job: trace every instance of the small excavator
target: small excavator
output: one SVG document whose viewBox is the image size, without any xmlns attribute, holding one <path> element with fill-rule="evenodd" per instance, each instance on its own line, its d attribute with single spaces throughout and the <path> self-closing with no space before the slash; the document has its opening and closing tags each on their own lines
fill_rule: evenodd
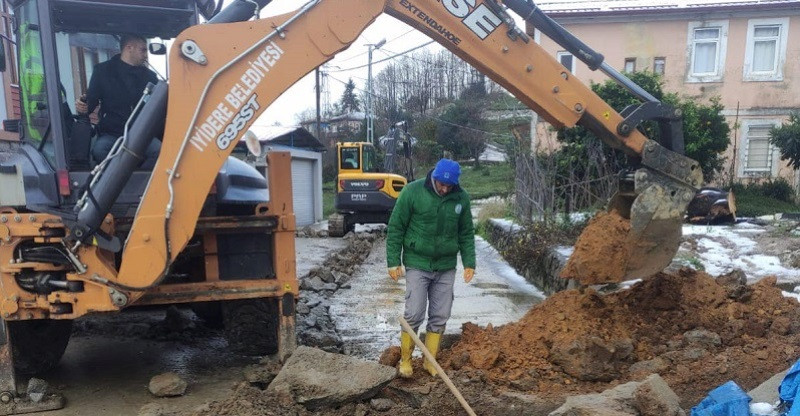
<svg viewBox="0 0 800 416">
<path fill-rule="evenodd" d="M 385 136 L 379 138 L 378 142 L 383 150 L 383 168 L 379 166 L 375 146 L 369 142 L 340 142 L 336 145 L 338 173 L 336 179 L 336 190 L 334 202 L 336 212 L 328 217 L 328 235 L 332 237 L 341 237 L 354 230 L 355 224 L 387 224 L 390 216 L 400 192 L 407 183 L 414 180 L 413 166 L 411 156 L 413 139 L 404 128 L 406 122 L 400 122 L 391 128 Z"/>
<path fill-rule="evenodd" d="M 224 8 L 203 0 L 8 0 L 14 9 L 22 109 L 20 140 L 0 143 L 0 414 L 11 414 L 63 407 L 63 399 L 32 401 L 19 396 L 14 370 L 43 371 L 58 363 L 69 338 L 71 320 L 91 314 L 118 312 L 137 305 L 194 304 L 214 305 L 210 315 L 222 315 L 233 343 L 260 346 L 252 353 L 288 355 L 294 347 L 295 304 L 298 295 L 294 251 L 295 222 L 292 207 L 289 154 L 276 152 L 269 156 L 268 184 L 256 170 L 229 157 L 236 144 L 263 111 L 294 83 L 347 47 L 382 13 L 387 13 L 432 38 L 497 82 L 555 127 L 585 126 L 606 144 L 627 154 L 635 165 L 621 177 L 614 207 L 630 225 L 628 232 L 607 244 L 623 244 L 632 258 L 620 278 L 646 277 L 666 267 L 678 249 L 684 210 L 703 180 L 698 163 L 684 156 L 680 112 L 659 101 L 607 64 L 601 55 L 571 35 L 528 0 L 309 0 L 290 13 L 261 18 L 260 11 L 270 0 L 234 0 Z M 86 137 L 72 136 L 70 104 L 76 74 L 84 75 L 93 62 L 77 52 L 107 48 L 124 32 L 171 40 L 166 79 L 146 88 L 107 160 L 86 162 Z M 640 98 L 642 103 L 619 114 L 516 26 L 510 13 L 515 13 L 593 69 L 601 71 Z M 163 141 L 155 167 L 148 171 L 137 168 L 151 140 Z M 661 143 L 646 138 L 638 126 L 648 119 L 661 125 Z"/>
</svg>

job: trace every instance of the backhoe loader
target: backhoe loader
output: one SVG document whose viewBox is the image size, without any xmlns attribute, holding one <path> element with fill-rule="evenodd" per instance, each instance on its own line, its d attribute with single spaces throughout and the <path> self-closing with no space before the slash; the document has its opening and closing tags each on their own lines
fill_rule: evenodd
<svg viewBox="0 0 800 416">
<path fill-rule="evenodd" d="M 631 222 L 630 232 L 621 243 L 631 247 L 624 278 L 645 277 L 664 268 L 677 251 L 682 214 L 703 178 L 696 162 L 683 156 L 680 114 L 657 100 L 602 61 L 603 57 L 565 31 L 528 0 L 311 0 L 289 13 L 259 19 L 259 12 L 270 0 L 236 0 L 213 15 L 206 24 L 198 24 L 198 6 L 190 0 L 11 0 L 17 32 L 22 103 L 21 142 L 8 144 L 0 160 L 0 314 L 0 414 L 58 407 L 62 402 L 29 402 L 17 397 L 14 363 L 47 361 L 32 369 L 41 370 L 57 362 L 69 337 L 69 321 L 89 314 L 118 311 L 136 305 L 218 302 L 232 337 L 261 334 L 270 349 L 285 357 L 294 345 L 294 306 L 298 292 L 294 258 L 294 222 L 288 154 L 271 154 L 267 190 L 263 175 L 228 156 L 257 117 L 292 84 L 348 46 L 383 12 L 425 33 L 499 83 L 555 127 L 586 126 L 608 145 L 624 151 L 637 165 L 620 179 L 620 190 L 612 206 Z M 168 80 L 146 88 L 111 156 L 82 171 L 87 138 L 69 135 L 70 62 L 72 46 L 107 44 L 103 36 L 128 33 L 173 40 L 168 59 Z M 594 69 L 599 69 L 643 99 L 643 104 L 618 114 L 516 26 L 510 14 L 514 12 Z M 156 139 L 163 142 L 153 171 L 138 171 L 139 155 Z M 646 138 L 637 127 L 643 120 L 657 120 L 662 127 L 661 144 Z"/>
</svg>

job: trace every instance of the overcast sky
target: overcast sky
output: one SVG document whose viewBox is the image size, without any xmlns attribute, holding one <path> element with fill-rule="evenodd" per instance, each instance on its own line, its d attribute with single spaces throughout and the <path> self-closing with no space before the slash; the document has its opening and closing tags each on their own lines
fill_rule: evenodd
<svg viewBox="0 0 800 416">
<path fill-rule="evenodd" d="M 338 101 L 344 89 L 343 83 L 351 77 L 359 89 L 365 88 L 368 71 L 366 67 L 348 71 L 344 69 L 366 66 L 368 62 L 367 44 L 374 44 L 384 39 L 388 42 L 380 49 L 373 52 L 373 62 L 407 50 L 430 41 L 428 37 L 413 29 L 409 26 L 387 15 L 382 15 L 370 26 L 362 34 L 349 48 L 338 55 L 324 69 L 330 73 L 327 79 L 330 103 Z M 266 110 L 255 123 L 259 125 L 271 125 L 277 123 L 284 125 L 296 124 L 296 115 L 308 109 L 315 109 L 315 77 L 313 71 L 288 90 Z M 275 0 L 262 10 L 262 16 L 282 14 L 295 10 L 303 5 L 306 1 L 290 0 Z M 373 65 L 373 76 L 392 61 L 391 60 Z M 434 50 L 442 47 L 435 43 L 427 47 Z"/>
</svg>

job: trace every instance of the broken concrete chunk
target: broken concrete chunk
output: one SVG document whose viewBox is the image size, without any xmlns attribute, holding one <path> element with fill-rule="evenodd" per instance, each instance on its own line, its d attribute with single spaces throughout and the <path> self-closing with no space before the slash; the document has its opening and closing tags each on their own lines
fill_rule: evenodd
<svg viewBox="0 0 800 416">
<path fill-rule="evenodd" d="M 148 388 L 151 393 L 157 397 L 167 397 L 180 396 L 185 393 L 187 386 L 187 382 L 183 380 L 180 376 L 172 372 L 168 372 L 153 377 L 149 383 Z"/>
<path fill-rule="evenodd" d="M 550 353 L 550 361 L 561 366 L 565 373 L 584 381 L 610 381 L 620 376 L 620 364 L 630 356 L 633 350 L 632 340 L 627 339 L 608 342 L 596 336 L 587 336 L 566 344 L 557 344 L 552 347 Z"/>
<path fill-rule="evenodd" d="M 635 405 L 642 416 L 686 416 L 680 405 L 680 399 L 661 377 L 657 374 L 653 374 L 640 383 L 635 392 Z"/>
<path fill-rule="evenodd" d="M 162 404 L 157 403 L 149 403 L 142 406 L 138 411 L 137 416 L 166 416 L 172 414 L 163 408 Z"/>
<path fill-rule="evenodd" d="M 268 365 L 255 364 L 245 367 L 244 372 L 245 379 L 252 384 L 257 384 L 268 385 L 277 375 L 280 370 L 280 366 L 266 364 Z"/>
<path fill-rule="evenodd" d="M 389 410 L 393 407 L 393 403 L 391 400 L 384 398 L 380 398 L 376 399 L 372 399 L 370 402 L 370 406 L 377 411 L 384 412 Z"/>
<path fill-rule="evenodd" d="M 314 276 L 314 277 L 303 279 L 300 284 L 300 289 L 305 290 L 311 290 L 317 292 L 321 290 L 325 284 L 318 276 Z"/>
<path fill-rule="evenodd" d="M 329 407 L 349 402 L 362 401 L 373 397 L 395 377 L 396 372 L 394 368 L 344 355 L 328 353 L 321 350 L 300 345 L 284 365 L 282 369 L 266 390 L 279 396 L 287 397 L 311 410 Z"/>
<path fill-rule="evenodd" d="M 636 389 L 640 383 L 634 382 L 623 384 L 599 394 L 591 394 L 568 397 L 565 403 L 560 407 L 548 415 L 550 416 L 638 416 L 639 414 L 633 403 Z"/>
<path fill-rule="evenodd" d="M 717 347 L 722 344 L 720 336 L 716 333 L 703 329 L 688 331 L 683 334 L 687 344 L 705 347 Z"/>
<path fill-rule="evenodd" d="M 631 366 L 629 371 L 634 378 L 638 378 L 641 376 L 645 376 L 651 374 L 656 374 L 662 372 L 668 368 L 668 364 L 665 359 L 659 357 L 653 358 L 655 359 L 642 361 L 636 363 Z"/>
<path fill-rule="evenodd" d="M 41 402 L 44 397 L 47 393 L 48 387 L 49 387 L 47 382 L 41 379 L 35 378 L 31 378 L 28 383 L 27 388 L 27 394 L 31 401 L 35 403 Z"/>
</svg>

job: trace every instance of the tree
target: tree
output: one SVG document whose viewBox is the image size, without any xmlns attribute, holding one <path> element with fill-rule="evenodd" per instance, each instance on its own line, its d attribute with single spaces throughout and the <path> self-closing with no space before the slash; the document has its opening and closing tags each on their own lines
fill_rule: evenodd
<svg viewBox="0 0 800 416">
<path fill-rule="evenodd" d="M 345 84 L 345 89 L 338 104 L 338 109 L 341 114 L 345 114 L 360 111 L 361 107 L 360 101 L 355 93 L 355 85 L 352 79 L 349 79 L 346 85 Z"/>
<path fill-rule="evenodd" d="M 646 71 L 627 74 L 633 81 L 658 99 L 682 110 L 683 116 L 683 130 L 686 156 L 695 160 L 700 164 L 706 181 L 711 181 L 722 166 L 724 159 L 721 154 L 728 147 L 730 128 L 721 113 L 723 107 L 717 98 L 713 98 L 709 104 L 701 104 L 691 99 L 683 98 L 673 93 L 664 93 L 662 79 L 656 74 Z M 576 127 L 559 132 L 558 138 L 569 152 L 572 159 L 567 165 L 579 170 L 587 168 L 589 161 L 584 150 L 587 143 L 600 141 L 592 133 L 582 127 Z M 602 84 L 593 84 L 592 89 L 613 108 L 619 112 L 629 105 L 638 104 L 639 100 L 611 79 Z M 626 164 L 624 155 L 605 146 L 604 156 L 607 163 L 621 167 Z M 639 127 L 648 138 L 660 141 L 660 132 L 656 122 L 647 122 Z M 586 180 L 594 179 L 587 176 Z"/>
<path fill-rule="evenodd" d="M 782 159 L 787 159 L 795 170 L 800 169 L 800 113 L 794 111 L 790 116 L 789 122 L 783 124 L 779 127 L 774 127 L 770 129 L 770 143 L 776 146 L 780 151 Z"/>
<path fill-rule="evenodd" d="M 451 152 L 455 158 L 463 158 L 468 157 L 475 159 L 475 167 L 479 166 L 479 157 L 486 147 L 486 135 L 483 124 L 482 114 L 485 104 L 484 100 L 476 99 L 467 93 L 464 98 L 456 100 L 443 114 L 437 124 L 436 131 L 436 139 L 443 149 Z"/>
</svg>

